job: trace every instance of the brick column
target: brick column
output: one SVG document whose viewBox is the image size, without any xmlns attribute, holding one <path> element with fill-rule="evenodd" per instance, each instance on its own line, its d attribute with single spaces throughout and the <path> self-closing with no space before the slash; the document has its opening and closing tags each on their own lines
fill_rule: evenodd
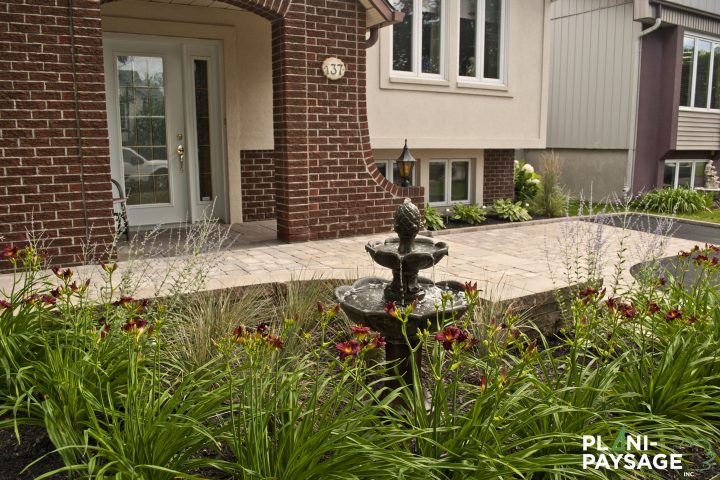
<svg viewBox="0 0 720 480">
<path fill-rule="evenodd" d="M 484 154 L 483 202 L 483 204 L 489 205 L 496 200 L 501 199 L 513 199 L 514 195 L 514 150 L 510 149 L 485 149 Z"/>
<path fill-rule="evenodd" d="M 365 10 L 358 0 L 307 0 L 292 2 L 283 19 L 273 23 L 273 49 L 276 209 L 279 238 L 290 241 L 328 238 L 388 231 L 392 221 L 392 212 L 407 195 L 422 208 L 423 189 L 419 187 L 403 189 L 389 183 L 376 169 L 371 152 L 366 109 L 366 81 Z M 321 72 L 322 61 L 330 56 L 339 57 L 348 68 L 343 78 L 336 81 L 326 79 Z"/>
</svg>

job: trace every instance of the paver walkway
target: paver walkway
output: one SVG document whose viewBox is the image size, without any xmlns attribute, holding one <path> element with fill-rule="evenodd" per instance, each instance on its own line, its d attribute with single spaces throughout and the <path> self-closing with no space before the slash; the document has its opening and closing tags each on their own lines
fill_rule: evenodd
<svg viewBox="0 0 720 480">
<path fill-rule="evenodd" d="M 668 239 L 658 235 L 576 220 L 566 220 L 550 223 L 515 225 L 511 227 L 468 232 L 448 232 L 433 239 L 448 243 L 450 255 L 433 269 L 425 271 L 425 276 L 440 280 L 477 281 L 484 297 L 493 300 L 512 299 L 565 286 L 577 276 L 583 276 L 589 265 L 597 265 L 604 275 L 606 287 L 619 281 L 625 284 L 633 281 L 628 272 L 631 266 L 653 255 L 661 256 L 674 254 L 697 243 L 690 240 Z M 367 275 L 390 276 L 390 272 L 372 263 L 364 248 L 367 241 L 388 237 L 388 234 L 290 244 L 251 244 L 239 249 L 181 257 L 155 258 L 121 262 L 118 273 L 126 272 L 134 281 L 129 288 L 136 297 L 151 296 L 168 291 L 173 283 L 184 289 L 201 281 L 202 272 L 206 272 L 205 289 L 216 289 L 263 283 L 310 279 L 341 279 L 349 281 Z M 94 284 L 102 283 L 98 266 L 76 268 L 81 278 L 91 278 Z M 0 288 L 8 288 L 11 277 L 0 275 Z"/>
</svg>

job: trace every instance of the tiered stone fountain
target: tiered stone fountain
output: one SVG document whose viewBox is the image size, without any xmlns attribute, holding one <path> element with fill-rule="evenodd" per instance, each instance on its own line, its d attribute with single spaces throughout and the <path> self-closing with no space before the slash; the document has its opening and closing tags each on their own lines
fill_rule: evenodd
<svg viewBox="0 0 720 480">
<path fill-rule="evenodd" d="M 408 198 L 394 213 L 394 230 L 398 236 L 381 241 L 370 241 L 365 248 L 375 263 L 392 270 L 392 281 L 377 277 L 367 277 L 359 279 L 351 286 L 340 286 L 334 292 L 343 310 L 353 322 L 367 326 L 381 333 L 387 339 L 386 356 L 387 361 L 397 361 L 398 371 L 409 385 L 413 381 L 408 362 L 413 348 L 417 344 L 419 330 L 436 331 L 443 326 L 438 324 L 438 319 L 449 318 L 454 313 L 459 319 L 467 309 L 462 283 L 454 281 L 433 282 L 429 279 L 417 276 L 420 270 L 431 268 L 449 253 L 445 242 L 434 242 L 429 238 L 416 238 L 422 226 L 422 217 L 418 209 Z M 400 309 L 416 301 L 416 305 L 406 325 L 407 341 L 403 335 L 401 321 L 385 312 L 385 306 L 390 302 L 395 302 Z M 444 312 L 441 297 L 443 293 L 450 293 L 451 300 L 446 302 Z M 420 366 L 421 356 L 416 354 L 416 363 Z"/>
</svg>

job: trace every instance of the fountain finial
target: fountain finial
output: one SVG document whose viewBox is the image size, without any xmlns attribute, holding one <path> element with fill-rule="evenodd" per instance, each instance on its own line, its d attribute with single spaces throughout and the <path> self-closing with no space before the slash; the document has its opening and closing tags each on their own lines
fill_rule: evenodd
<svg viewBox="0 0 720 480">
<path fill-rule="evenodd" d="M 402 254 L 406 254 L 410 252 L 414 249 L 415 238 L 421 229 L 423 224 L 423 219 L 417 206 L 413 204 L 409 198 L 405 198 L 403 204 L 395 211 L 394 218 L 394 231 L 398 234 L 399 240 L 398 253 Z"/>
</svg>

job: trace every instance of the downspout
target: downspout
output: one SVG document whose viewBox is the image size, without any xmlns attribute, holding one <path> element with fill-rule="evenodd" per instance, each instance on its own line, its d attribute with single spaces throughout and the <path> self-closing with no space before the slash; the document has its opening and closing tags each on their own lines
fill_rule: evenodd
<svg viewBox="0 0 720 480">
<path fill-rule="evenodd" d="M 79 97 L 78 90 L 78 79 L 76 55 L 76 41 L 74 23 L 74 11 L 73 0 L 68 0 L 67 4 L 69 21 L 71 46 L 71 63 L 73 82 L 73 96 L 75 111 L 75 125 L 77 141 L 77 154 L 80 165 L 80 171 L 81 193 L 83 208 L 83 213 L 85 232 L 85 238 L 86 246 L 89 246 L 90 238 L 90 233 L 89 216 L 87 206 L 87 198 L 85 176 L 85 163 L 82 149 L 81 126 Z"/>
<path fill-rule="evenodd" d="M 626 197 L 631 193 L 634 179 L 634 172 L 636 157 L 636 143 L 638 128 L 637 114 L 639 101 L 642 52 L 642 38 L 660 28 L 662 24 L 662 6 L 657 4 L 656 18 L 652 26 L 640 32 L 636 39 L 636 63 L 637 61 L 635 88 L 635 98 L 632 104 L 631 115 L 631 122 L 633 128 L 628 151 L 628 156 L 626 174 L 626 182 L 623 190 Z"/>
</svg>

